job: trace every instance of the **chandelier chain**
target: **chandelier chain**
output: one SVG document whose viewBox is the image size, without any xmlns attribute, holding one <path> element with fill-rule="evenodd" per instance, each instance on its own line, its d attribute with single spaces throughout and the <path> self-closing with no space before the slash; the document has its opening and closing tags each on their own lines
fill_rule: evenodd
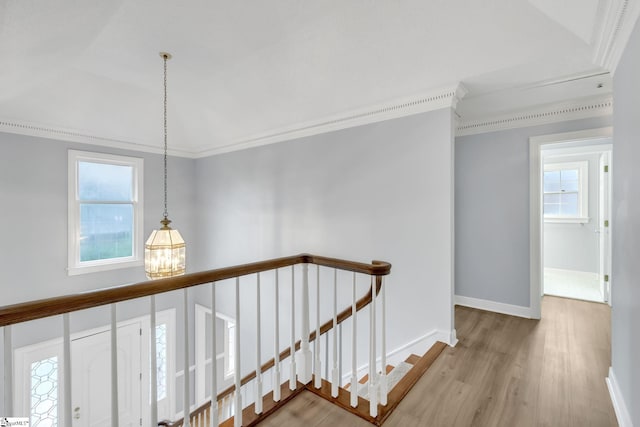
<svg viewBox="0 0 640 427">
<path fill-rule="evenodd" d="M 163 56 L 164 62 L 164 213 L 163 215 L 166 220 L 168 218 L 167 201 L 167 63 L 168 57 L 165 53 Z"/>
</svg>

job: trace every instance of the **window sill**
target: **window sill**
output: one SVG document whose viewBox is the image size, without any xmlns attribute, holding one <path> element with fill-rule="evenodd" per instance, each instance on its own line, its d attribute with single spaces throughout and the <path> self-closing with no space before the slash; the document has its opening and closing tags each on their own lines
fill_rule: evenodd
<svg viewBox="0 0 640 427">
<path fill-rule="evenodd" d="M 544 220 L 545 223 L 567 223 L 586 224 L 590 222 L 591 218 L 587 217 L 569 217 L 565 218 L 561 217 L 545 217 Z"/>
<path fill-rule="evenodd" d="M 93 263 L 86 265 L 70 267 L 67 268 L 67 272 L 69 276 L 113 270 L 124 268 L 138 267 L 144 265 L 144 261 L 140 259 L 138 260 L 134 259 L 134 260 L 114 262 L 107 262 Z"/>
</svg>

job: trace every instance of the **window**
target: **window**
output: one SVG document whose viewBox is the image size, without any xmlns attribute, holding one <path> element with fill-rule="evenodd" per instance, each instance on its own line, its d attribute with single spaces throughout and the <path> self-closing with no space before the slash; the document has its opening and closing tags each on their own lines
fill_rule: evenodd
<svg viewBox="0 0 640 427">
<path fill-rule="evenodd" d="M 544 216 L 546 221 L 573 222 L 584 222 L 588 221 L 588 161 L 582 161 L 581 162 L 561 163 L 547 163 L 544 167 L 544 198 L 543 202 L 544 206 Z"/>
<path fill-rule="evenodd" d="M 69 220 L 68 231 L 69 267 L 68 271 L 70 275 L 142 265 L 141 247 L 142 243 L 142 191 L 143 159 L 137 158 L 69 150 Z"/>
<path fill-rule="evenodd" d="M 225 330 L 224 339 L 224 376 L 226 380 L 234 376 L 235 368 L 234 369 L 235 357 L 235 322 L 230 319 L 224 319 Z"/>
</svg>

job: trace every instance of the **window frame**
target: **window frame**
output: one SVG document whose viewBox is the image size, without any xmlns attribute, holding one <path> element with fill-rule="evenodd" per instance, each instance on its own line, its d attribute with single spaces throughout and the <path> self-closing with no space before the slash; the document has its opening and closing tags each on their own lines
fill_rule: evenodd
<svg viewBox="0 0 640 427">
<path fill-rule="evenodd" d="M 75 150 L 68 150 L 68 264 L 67 271 L 69 276 L 125 268 L 142 266 L 144 262 L 144 253 L 142 249 L 144 227 L 143 202 L 143 194 L 144 158 Z M 131 204 L 133 208 L 133 252 L 131 256 L 87 261 L 80 261 L 80 209 L 81 201 L 78 196 L 79 172 L 79 162 L 89 162 L 132 167 L 133 173 L 133 183 Z"/>
<path fill-rule="evenodd" d="M 582 161 L 544 163 L 542 178 L 542 211 L 544 222 L 551 223 L 588 223 L 590 220 L 588 208 L 588 197 L 589 163 L 586 159 Z M 557 171 L 563 170 L 578 170 L 578 214 L 574 216 L 549 215 L 544 213 L 544 199 L 546 194 L 562 194 L 562 192 L 544 192 L 544 172 Z"/>
</svg>

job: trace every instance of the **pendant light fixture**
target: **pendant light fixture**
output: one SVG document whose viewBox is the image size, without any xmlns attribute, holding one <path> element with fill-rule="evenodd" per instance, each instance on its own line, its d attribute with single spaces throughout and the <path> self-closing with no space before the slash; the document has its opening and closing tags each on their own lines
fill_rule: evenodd
<svg viewBox="0 0 640 427">
<path fill-rule="evenodd" d="M 146 274 L 149 279 L 156 279 L 181 275 L 185 273 L 185 255 L 186 245 L 178 230 L 172 229 L 169 225 L 172 221 L 168 219 L 167 202 L 167 61 L 172 58 L 171 54 L 164 52 L 160 52 L 160 56 L 163 58 L 164 66 L 164 211 L 163 218 L 160 222 L 163 226 L 158 230 L 153 230 L 145 245 L 145 270 Z"/>
</svg>

